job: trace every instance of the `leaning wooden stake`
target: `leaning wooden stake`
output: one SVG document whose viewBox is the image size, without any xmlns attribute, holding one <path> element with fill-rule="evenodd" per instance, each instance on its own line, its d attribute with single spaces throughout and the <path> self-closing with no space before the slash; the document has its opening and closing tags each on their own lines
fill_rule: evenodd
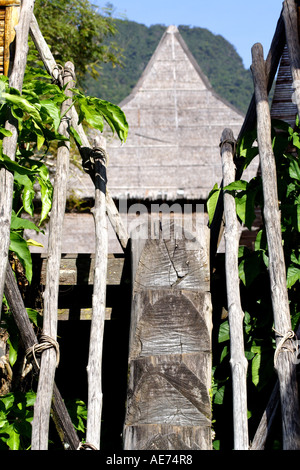
<svg viewBox="0 0 300 470">
<path fill-rule="evenodd" d="M 93 298 L 93 305 L 90 340 L 88 365 L 87 369 L 88 375 L 88 401 L 87 432 L 86 437 L 87 443 L 99 449 L 100 447 L 100 438 L 102 407 L 102 352 L 104 328 L 106 301 L 107 254 L 108 248 L 107 222 L 105 205 L 106 197 L 106 143 L 104 138 L 95 143 L 94 149 L 95 171 L 95 204 L 92 210 L 94 216 L 96 241 Z"/>
<path fill-rule="evenodd" d="M 8 260 L 8 256 L 10 241 L 10 227 L 12 206 L 14 177 L 12 173 L 1 167 L 0 172 L 0 238 L 1 242 L 0 247 L 0 299 L 3 299 L 3 294 L 6 271 Z M 9 85 L 21 92 L 22 88 L 25 69 L 27 60 L 28 46 L 28 36 L 29 28 L 34 6 L 34 0 L 24 0 L 21 7 L 20 20 L 16 28 L 16 46 L 14 62 L 12 72 L 9 78 Z M 10 159 L 14 161 L 16 152 L 18 136 L 18 121 L 11 115 L 5 124 L 5 128 L 10 131 L 12 135 L 3 139 L 3 144 L 2 148 L 3 154 L 7 155 Z"/>
<path fill-rule="evenodd" d="M 283 3 L 283 16 L 285 24 L 286 37 L 290 60 L 291 71 L 293 80 L 293 86 L 295 90 L 293 97 L 293 101 L 297 106 L 298 114 L 300 117 L 300 51 L 298 29 L 298 17 L 296 4 L 295 0 L 285 0 Z"/>
<path fill-rule="evenodd" d="M 263 414 L 260 422 L 252 442 L 250 450 L 264 450 L 266 443 L 268 437 L 271 432 L 280 402 L 280 395 L 279 384 L 278 380 L 277 380 L 273 390 L 266 408 Z M 300 324 L 296 332 L 297 338 L 300 338 Z M 295 352 L 295 359 L 298 353 Z"/>
<path fill-rule="evenodd" d="M 43 334 L 50 341 L 56 341 L 57 331 L 57 314 L 60 264 L 63 222 L 65 210 L 69 169 L 69 153 L 70 145 L 69 141 L 65 141 L 59 146 L 57 156 L 57 166 L 52 207 L 50 219 L 50 229 L 48 247 L 48 257 L 46 277 L 46 284 L 44 296 L 43 327 Z M 44 450 L 48 448 L 48 435 L 49 419 L 57 357 L 54 348 L 49 348 L 42 353 L 40 374 L 36 401 L 34 409 L 34 417 L 32 425 L 32 450 Z M 63 83 L 66 85 L 65 94 L 70 97 L 63 103 L 61 111 L 63 117 L 58 131 L 64 136 L 69 137 L 69 125 L 71 117 L 68 110 L 72 102 L 70 88 L 74 87 L 74 65 L 70 62 L 66 62 L 63 74 Z"/>
<path fill-rule="evenodd" d="M 235 197 L 225 190 L 224 195 L 225 239 L 225 260 L 229 326 L 230 324 L 230 347 L 231 357 L 230 361 L 232 372 L 233 398 L 234 450 L 245 450 L 249 449 L 248 429 L 247 406 L 247 371 L 248 363 L 244 351 L 244 341 L 243 324 L 244 314 L 242 310 L 240 298 L 238 266 L 239 228 L 239 224 L 236 214 Z M 221 152 L 224 188 L 235 180 L 235 166 L 233 161 L 234 153 L 234 138 L 231 129 L 224 129 L 221 139 Z"/>
<path fill-rule="evenodd" d="M 294 334 L 291 328 L 291 323 L 289 307 L 289 302 L 286 284 L 286 271 L 282 243 L 280 213 L 278 200 L 276 168 L 271 139 L 271 121 L 266 86 L 265 64 L 263 56 L 263 49 L 261 44 L 255 44 L 252 49 L 252 71 L 256 98 L 257 120 L 257 133 L 263 185 L 264 205 L 264 214 L 269 254 L 269 271 L 277 349 L 275 356 L 275 367 L 277 371 L 280 387 L 283 433 L 283 446 L 284 450 L 300 449 L 300 432 L 298 390 L 296 376 L 296 366 L 294 362 L 293 345 L 291 338 Z"/>
<path fill-rule="evenodd" d="M 37 342 L 37 338 L 35 334 L 27 312 L 13 272 L 9 263 L 7 268 L 4 291 L 8 303 L 14 320 L 18 328 L 25 351 L 30 350 Z M 79 447 L 80 442 L 64 402 L 58 389 L 54 382 L 52 409 L 52 416 L 65 449 L 75 450 Z M 39 371 L 38 366 L 33 359 L 32 364 L 36 374 L 38 375 Z M 36 358 L 39 364 L 39 357 Z"/>
<path fill-rule="evenodd" d="M 39 28 L 38 24 L 34 15 L 33 15 L 30 27 L 30 33 L 33 40 L 43 62 L 49 74 L 61 83 L 59 77 L 59 70 L 55 60 Z M 127 231 L 125 228 L 119 213 L 107 187 L 106 192 L 106 207 L 107 215 L 119 241 L 123 249 L 126 248 L 129 238 Z M 72 125 L 80 137 L 81 145 L 77 144 L 83 160 L 84 161 L 88 160 L 92 151 L 92 147 L 87 137 L 81 124 L 78 124 L 79 118 L 76 110 L 73 106 L 71 110 L 72 116 Z"/>
<path fill-rule="evenodd" d="M 271 89 L 285 44 L 285 30 L 283 18 L 281 13 L 277 25 L 266 61 L 267 89 L 268 87 L 268 93 Z M 222 237 L 224 228 L 223 219 L 223 193 L 221 190 L 217 204 L 217 205 L 210 229 L 211 235 L 210 251 L 211 261 L 211 267 L 213 267 L 217 250 Z M 246 132 L 254 128 L 256 121 L 256 114 L 255 95 L 253 94 L 244 122 L 242 126 L 237 140 L 239 141 Z M 237 165 L 236 178 L 237 180 L 241 178 L 243 171 L 241 165 Z M 223 181 L 220 186 L 223 187 Z"/>
</svg>

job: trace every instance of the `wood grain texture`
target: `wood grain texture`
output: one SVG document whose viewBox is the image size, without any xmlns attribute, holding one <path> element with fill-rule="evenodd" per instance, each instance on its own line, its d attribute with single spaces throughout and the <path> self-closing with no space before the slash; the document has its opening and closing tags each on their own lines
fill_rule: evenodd
<svg viewBox="0 0 300 470">
<path fill-rule="evenodd" d="M 86 441 L 94 446 L 98 449 L 100 448 L 100 440 L 102 405 L 103 394 L 102 391 L 102 355 L 104 328 L 106 301 L 107 256 L 108 248 L 108 242 L 106 212 L 106 186 L 102 192 L 96 184 L 95 195 L 95 204 L 92 210 L 95 223 L 96 246 L 95 259 L 93 300 L 93 309 L 89 348 L 89 354 L 87 370 L 88 378 L 88 405 Z M 95 174 L 97 170 L 101 173 L 100 165 L 106 165 L 106 159 L 103 157 L 98 157 L 98 162 L 95 163 Z M 95 145 L 106 151 L 106 142 L 104 138 Z"/>
<path fill-rule="evenodd" d="M 27 312 L 13 272 L 10 265 L 8 265 L 6 275 L 4 292 L 10 308 L 12 315 L 20 334 L 25 351 L 38 342 Z M 54 384 L 53 390 L 52 411 L 52 416 L 55 422 L 59 434 L 66 449 L 76 450 L 80 442 L 70 417 L 63 399 L 55 383 Z M 33 363 L 33 367 L 37 375 L 39 372 L 34 360 Z"/>
<path fill-rule="evenodd" d="M 287 289 L 286 284 L 286 272 L 282 242 L 280 214 L 278 198 L 276 166 L 272 148 L 270 111 L 267 97 L 265 65 L 262 46 L 256 43 L 252 49 L 252 71 L 256 98 L 257 118 L 257 133 L 263 186 L 264 206 L 264 214 L 269 254 L 269 269 L 271 296 L 273 308 L 274 322 L 276 332 L 276 342 L 277 346 L 284 335 L 291 330 L 291 322 Z M 282 412 L 283 446 L 285 450 L 300 449 L 300 432 L 298 388 L 296 376 L 296 366 L 293 360 L 293 354 L 285 348 L 281 348 L 275 367 L 277 371 L 280 385 L 281 406 Z M 285 346 L 291 349 L 293 348 L 292 340 L 288 339 Z"/>
<path fill-rule="evenodd" d="M 211 300 L 209 291 L 208 232 L 207 226 L 199 231 L 203 237 L 199 239 L 189 236 L 179 237 L 180 228 L 172 222 L 166 225 L 156 223 L 155 227 L 142 226 L 132 238 L 133 294 L 130 336 L 129 361 L 130 368 L 126 417 L 124 429 L 124 446 L 126 450 L 149 449 L 169 450 L 192 449 L 211 449 L 211 411 L 209 393 L 211 382 Z"/>
<path fill-rule="evenodd" d="M 12 173 L 1 167 L 0 172 L 0 237 L 1 241 L 0 254 L 0 297 L 2 300 L 8 258 L 8 254 L 10 242 L 10 227 L 13 193 L 13 186 L 14 178 Z M 28 47 L 28 37 L 30 20 L 33 12 L 34 4 L 34 0 L 23 0 L 19 23 L 16 27 L 16 47 L 12 71 L 9 78 L 9 85 L 21 92 L 22 88 L 27 59 Z M 4 154 L 14 161 L 17 146 L 18 134 L 18 121 L 10 114 L 5 124 L 5 128 L 13 134 L 8 137 L 4 137 L 2 150 Z"/>
<path fill-rule="evenodd" d="M 61 245 L 63 221 L 65 211 L 69 166 L 69 159 L 70 141 L 68 140 L 59 145 L 57 156 L 57 162 L 52 205 L 50 219 L 50 229 L 48 249 L 48 258 L 44 299 L 43 324 L 43 334 L 47 335 L 56 341 L 57 333 L 57 319 L 59 276 L 61 252 Z M 49 420 L 56 364 L 56 353 L 54 347 L 43 351 L 41 359 L 41 366 L 36 400 L 34 408 L 34 416 L 32 424 L 32 450 L 48 450 L 48 442 Z M 69 137 L 70 107 L 72 100 L 72 92 L 71 90 L 74 86 L 74 79 L 75 75 L 74 66 L 71 62 L 66 62 L 63 72 L 63 84 L 66 85 L 65 93 L 69 98 L 62 103 L 61 115 L 65 116 L 61 122 L 58 130 L 60 134 Z"/>
<path fill-rule="evenodd" d="M 240 295 L 238 265 L 238 254 L 240 233 L 239 232 L 239 224 L 236 213 L 236 207 L 234 195 L 224 190 L 225 241 L 225 260 L 226 282 L 229 324 L 230 328 L 230 362 L 232 373 L 233 399 L 234 450 L 248 450 L 249 446 L 247 406 L 247 371 L 248 363 L 244 351 L 244 327 L 243 323 L 244 319 L 244 313 L 242 309 Z M 221 139 L 221 151 L 224 187 L 235 181 L 234 148 L 235 141 L 231 129 L 224 129 Z"/>
</svg>

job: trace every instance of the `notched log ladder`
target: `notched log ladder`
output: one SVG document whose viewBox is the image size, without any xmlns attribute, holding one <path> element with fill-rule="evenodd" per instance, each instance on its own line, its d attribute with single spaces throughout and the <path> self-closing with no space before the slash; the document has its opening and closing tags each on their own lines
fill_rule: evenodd
<svg viewBox="0 0 300 470">
<path fill-rule="evenodd" d="M 209 392 L 211 384 L 211 301 L 209 289 L 209 257 L 208 228 L 203 226 L 197 239 L 189 234 L 182 234 L 182 227 L 166 224 L 156 221 L 148 233 L 148 224 L 137 228 L 131 235 L 132 251 L 133 293 L 131 321 L 129 362 L 130 368 L 127 408 L 124 430 L 124 449 L 129 450 L 178 450 L 183 449 L 204 450 L 211 449 L 211 410 Z"/>
</svg>

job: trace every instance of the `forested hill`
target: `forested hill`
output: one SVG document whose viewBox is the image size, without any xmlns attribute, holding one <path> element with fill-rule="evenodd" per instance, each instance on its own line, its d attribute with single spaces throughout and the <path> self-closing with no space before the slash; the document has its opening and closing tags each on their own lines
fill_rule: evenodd
<svg viewBox="0 0 300 470">
<path fill-rule="evenodd" d="M 198 27 L 179 26 L 179 30 L 183 38 L 217 93 L 245 113 L 248 107 L 253 91 L 251 72 L 244 68 L 242 60 L 232 45 L 220 35 L 215 35 L 206 29 Z M 114 39 L 123 51 L 123 67 L 114 67 L 110 64 L 103 64 L 99 79 L 95 80 L 90 78 L 85 83 L 87 93 L 118 104 L 131 92 L 149 61 L 166 29 L 165 25 L 153 25 L 149 27 L 132 21 L 116 20 L 116 25 L 118 32 Z"/>
</svg>

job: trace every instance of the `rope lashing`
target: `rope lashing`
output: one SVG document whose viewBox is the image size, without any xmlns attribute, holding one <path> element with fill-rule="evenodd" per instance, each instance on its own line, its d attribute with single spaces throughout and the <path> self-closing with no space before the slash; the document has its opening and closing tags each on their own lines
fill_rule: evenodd
<svg viewBox="0 0 300 470">
<path fill-rule="evenodd" d="M 106 150 L 100 147 L 93 147 L 90 157 L 90 161 L 91 165 L 94 170 L 95 179 L 95 183 L 96 189 L 98 189 L 106 195 L 107 176 L 106 171 L 106 166 L 108 158 Z"/>
<path fill-rule="evenodd" d="M 78 447 L 77 450 L 98 450 L 95 446 L 89 443 L 83 443 L 81 442 Z"/>
<path fill-rule="evenodd" d="M 228 139 L 224 139 L 226 140 L 221 141 L 219 145 L 219 146 L 221 150 L 222 153 L 223 147 L 225 144 L 229 144 L 232 145 L 233 149 L 233 154 L 235 154 L 236 150 L 236 141 L 234 140 Z"/>
<path fill-rule="evenodd" d="M 40 338 L 40 342 L 35 344 L 31 347 L 26 350 L 25 354 L 27 361 L 34 359 L 35 362 L 39 370 L 40 367 L 37 361 L 36 355 L 41 353 L 45 350 L 54 347 L 56 351 L 57 360 L 56 363 L 56 367 L 58 367 L 60 356 L 59 346 L 58 342 L 49 336 L 45 334 L 42 334 Z"/>
<path fill-rule="evenodd" d="M 60 86 L 61 86 L 62 82 L 63 67 L 60 64 L 56 64 L 53 68 L 51 73 L 53 80 L 54 83 Z"/>
<path fill-rule="evenodd" d="M 274 365 L 275 369 L 277 365 L 277 360 L 279 355 L 281 351 L 285 350 L 289 351 L 294 354 L 298 349 L 298 343 L 296 342 L 294 349 L 284 344 L 287 341 L 294 338 L 294 337 L 298 338 L 297 337 L 293 330 L 289 330 L 284 334 L 281 333 L 277 331 L 273 328 L 277 335 L 282 337 L 276 348 L 274 356 Z"/>
</svg>

